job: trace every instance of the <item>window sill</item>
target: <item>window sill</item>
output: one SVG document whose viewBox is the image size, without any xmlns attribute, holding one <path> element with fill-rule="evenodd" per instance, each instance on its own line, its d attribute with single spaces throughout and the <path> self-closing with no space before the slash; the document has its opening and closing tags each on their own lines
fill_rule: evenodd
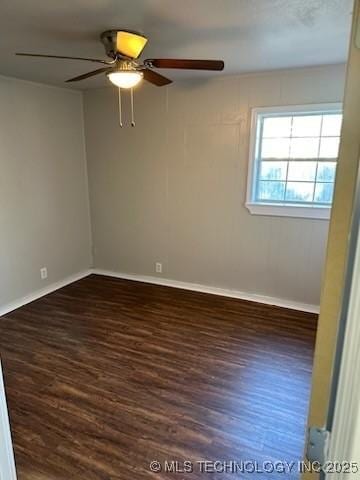
<svg viewBox="0 0 360 480">
<path fill-rule="evenodd" d="M 330 220 L 331 207 L 295 205 L 282 204 L 252 203 L 245 203 L 246 207 L 252 215 L 279 216 L 299 218 L 303 218 L 325 220 Z"/>
</svg>

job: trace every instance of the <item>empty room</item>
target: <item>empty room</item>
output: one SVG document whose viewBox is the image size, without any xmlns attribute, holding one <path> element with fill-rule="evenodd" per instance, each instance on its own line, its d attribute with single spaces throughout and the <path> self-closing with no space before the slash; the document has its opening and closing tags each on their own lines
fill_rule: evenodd
<svg viewBox="0 0 360 480">
<path fill-rule="evenodd" d="M 341 382 L 339 347 L 350 299 L 354 244 L 359 136 L 360 29 L 358 19 L 359 2 L 350 0 L 186 0 L 90 1 L 56 2 L 13 0 L 0 5 L 0 432 L 0 480 L 37 480 L 264 479 L 298 479 L 323 475 L 335 395 L 353 389 L 335 387 Z"/>
</svg>

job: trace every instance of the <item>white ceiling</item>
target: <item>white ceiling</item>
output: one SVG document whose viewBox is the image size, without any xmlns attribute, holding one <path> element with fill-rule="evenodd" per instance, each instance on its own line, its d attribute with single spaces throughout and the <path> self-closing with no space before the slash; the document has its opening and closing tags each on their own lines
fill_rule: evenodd
<svg viewBox="0 0 360 480">
<path fill-rule="evenodd" d="M 102 31 L 114 28 L 125 28 L 141 31 L 149 37 L 149 43 L 145 49 L 143 58 L 165 57 L 182 58 L 217 58 L 225 60 L 225 71 L 221 74 L 229 74 L 345 62 L 348 48 L 353 0 L 70 0 L 1 0 L 0 11 L 0 74 L 52 84 L 62 85 L 65 79 L 95 69 L 96 64 L 63 60 L 21 58 L 13 55 L 17 51 L 106 58 L 99 36 Z M 172 78 L 195 78 L 202 75 L 219 75 L 219 73 L 210 73 L 162 71 Z M 101 76 L 71 86 L 83 88 L 107 84 L 107 78 Z"/>
</svg>

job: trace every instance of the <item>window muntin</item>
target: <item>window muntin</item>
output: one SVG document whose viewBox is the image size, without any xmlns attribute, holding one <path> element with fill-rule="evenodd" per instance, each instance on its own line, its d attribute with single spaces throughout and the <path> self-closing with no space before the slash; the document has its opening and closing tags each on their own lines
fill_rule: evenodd
<svg viewBox="0 0 360 480">
<path fill-rule="evenodd" d="M 256 112 L 254 126 L 256 130 L 255 144 L 252 150 L 254 166 L 252 170 L 253 178 L 250 203 L 270 204 L 289 206 L 306 206 L 331 207 L 339 148 L 342 114 L 340 105 L 325 108 L 304 107 L 293 110 L 281 108 L 280 111 L 267 109 L 263 112 Z"/>
</svg>

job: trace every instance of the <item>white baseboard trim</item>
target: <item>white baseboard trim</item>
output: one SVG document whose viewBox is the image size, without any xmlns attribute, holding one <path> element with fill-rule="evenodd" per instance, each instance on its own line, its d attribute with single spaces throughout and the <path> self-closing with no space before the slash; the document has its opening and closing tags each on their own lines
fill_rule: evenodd
<svg viewBox="0 0 360 480">
<path fill-rule="evenodd" d="M 2 374 L 1 361 L 0 364 L 0 440 L 1 438 L 0 447 L 0 478 L 5 480 L 17 480 L 14 456 L 11 435 L 5 391 Z"/>
<path fill-rule="evenodd" d="M 143 275 L 123 273 L 100 269 L 89 269 L 70 276 L 58 282 L 51 284 L 46 287 L 0 307 L 0 317 L 27 304 L 59 289 L 91 274 L 91 273 L 101 275 L 141 282 L 200 292 L 261 303 L 296 310 L 313 313 L 319 313 L 319 306 L 272 297 L 251 293 L 234 290 L 208 286 L 199 284 Z"/>
<path fill-rule="evenodd" d="M 86 270 L 70 276 L 62 280 L 49 285 L 41 289 L 27 295 L 10 303 L 0 306 L 0 317 L 29 303 L 40 298 L 61 288 L 85 277 L 93 272 L 90 270 Z"/>
<path fill-rule="evenodd" d="M 233 290 L 207 286 L 199 284 L 191 283 L 163 278 L 117 272 L 99 269 L 92 269 L 91 272 L 95 274 L 136 281 L 171 287 L 205 293 L 251 301 L 271 305 L 279 306 L 284 308 L 313 313 L 319 313 L 319 306 L 272 297 L 256 294 Z"/>
</svg>

